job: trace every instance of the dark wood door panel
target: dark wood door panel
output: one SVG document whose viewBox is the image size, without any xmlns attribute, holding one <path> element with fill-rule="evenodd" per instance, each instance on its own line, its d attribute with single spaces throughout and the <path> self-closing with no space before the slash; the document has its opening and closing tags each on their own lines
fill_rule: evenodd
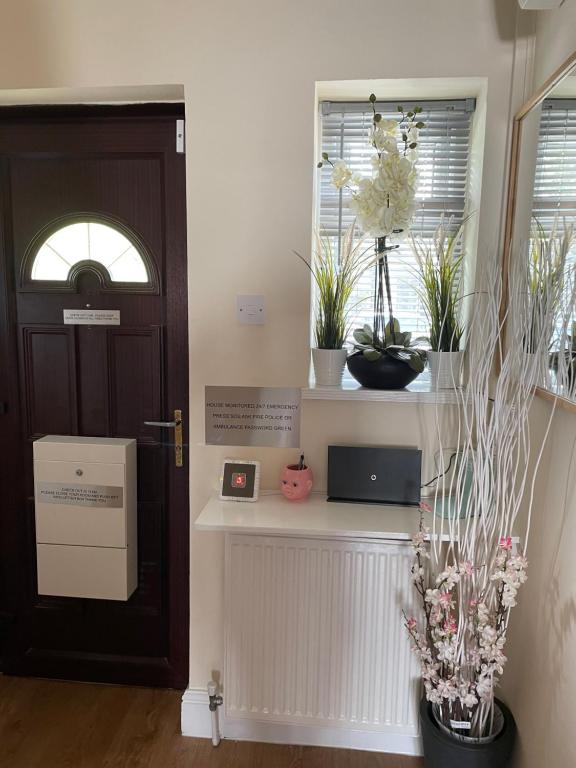
<svg viewBox="0 0 576 768">
<path fill-rule="evenodd" d="M 178 107 L 164 108 L 146 120 L 140 107 L 121 118 L 101 109 L 78 120 L 71 114 L 51 120 L 42 111 L 36 122 L 25 115 L 0 113 L 0 276 L 7 275 L 0 289 L 7 291 L 8 322 L 0 325 L 2 348 L 15 344 L 8 384 L 22 395 L 18 419 L 12 420 L 10 438 L 20 459 L 13 485 L 13 504 L 0 506 L 0 530 L 11 530 L 10 547 L 0 540 L 0 553 L 6 577 L 0 588 L 0 613 L 8 612 L 10 623 L 2 667 L 9 673 L 152 685 L 185 686 L 188 673 L 188 479 L 187 456 L 184 468 L 175 468 L 171 433 L 147 426 L 143 422 L 169 419 L 175 407 L 187 411 L 187 334 L 184 157 L 175 154 L 175 119 L 182 116 Z M 32 440 L 46 434 L 135 437 L 138 444 L 138 588 L 127 602 L 38 596 L 36 577 Z M 124 288 L 109 293 L 93 271 L 82 272 L 68 293 L 19 281 L 29 245 L 50 222 L 81 213 L 99 214 L 132 230 L 137 241 L 144 244 L 157 278 L 150 293 Z M 64 326 L 63 309 L 119 309 L 120 326 Z M 8 441 L 0 441 L 0 450 L 7 451 Z"/>
<path fill-rule="evenodd" d="M 135 156 L 131 153 L 111 158 L 88 156 L 55 158 L 36 154 L 33 158 L 12 158 L 10 162 L 14 240 L 14 250 L 17 271 L 21 269 L 23 256 L 36 235 L 53 221 L 69 213 L 81 212 L 110 215 L 125 223 L 142 238 L 154 255 L 160 274 L 163 273 L 164 251 L 164 215 L 163 194 L 165 185 L 162 156 Z M 29 195 L 33 188 L 36 194 Z"/>
<path fill-rule="evenodd" d="M 144 421 L 161 420 L 163 410 L 161 369 L 158 364 L 158 360 L 162 359 L 161 333 L 159 327 L 140 329 L 123 327 L 117 330 L 108 330 L 108 337 L 110 394 L 112 407 L 110 421 L 110 435 L 118 437 L 136 437 L 140 440 L 153 441 L 154 428 L 145 425 Z M 131 384 L 130 388 L 125 387 L 128 380 Z"/>
<path fill-rule="evenodd" d="M 156 153 L 161 152 L 167 155 L 174 152 L 175 142 L 175 128 L 173 121 L 169 130 L 162 130 L 168 121 L 185 117 L 182 105 L 145 104 L 122 107 L 85 105 L 54 107 L 4 107 L 0 116 L 0 144 L 4 153 L 12 155 L 36 153 L 46 153 L 64 157 L 68 155 L 87 151 L 105 156 L 123 151 L 138 154 Z"/>
<path fill-rule="evenodd" d="M 26 326 L 21 329 L 21 353 L 22 379 L 25 384 L 24 397 L 24 408 L 26 416 L 26 434 L 30 440 L 46 434 L 75 434 L 78 427 L 76 401 L 76 369 L 74 327 Z"/>
<path fill-rule="evenodd" d="M 84 309 L 88 301 L 92 309 L 110 309 L 119 310 L 122 323 L 130 326 L 149 325 L 157 323 L 163 312 L 163 300 L 161 296 L 143 295 L 137 307 L 133 307 L 132 297 L 121 294 L 100 294 L 95 288 L 88 296 L 74 293 L 66 294 L 63 301 L 63 294 L 45 295 L 40 306 L 36 293 L 19 293 L 17 298 L 18 314 L 21 323 L 25 325 L 40 324 L 63 324 L 63 309 Z"/>
<path fill-rule="evenodd" d="M 110 434 L 110 403 L 108 353 L 108 338 L 106 328 L 94 326 L 76 326 L 77 342 L 77 365 L 78 409 L 80 416 L 79 428 L 82 434 L 97 437 L 103 437 Z"/>
</svg>

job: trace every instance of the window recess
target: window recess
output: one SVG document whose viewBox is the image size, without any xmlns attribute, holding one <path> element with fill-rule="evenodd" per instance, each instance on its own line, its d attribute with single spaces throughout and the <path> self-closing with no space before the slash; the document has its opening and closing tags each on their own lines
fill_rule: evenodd
<svg viewBox="0 0 576 768">
<path fill-rule="evenodd" d="M 469 164 L 472 122 L 475 108 L 475 98 L 454 100 L 408 100 L 378 101 L 375 108 L 386 117 L 397 117 L 399 103 L 407 110 L 419 105 L 423 110 L 421 118 L 426 124 L 419 137 L 417 207 L 411 229 L 416 238 L 430 239 L 442 218 L 453 219 L 456 228 L 467 215 Z M 367 102 L 321 101 L 320 106 L 320 153 L 326 152 L 332 160 L 343 158 L 355 172 L 369 176 L 371 151 L 367 138 L 372 122 L 372 108 Z M 428 323 L 417 292 L 416 262 L 408 241 L 400 239 L 400 248 L 389 257 L 394 313 L 404 330 L 409 330 L 420 335 L 428 333 Z M 355 218 L 349 207 L 349 193 L 345 190 L 336 190 L 331 183 L 331 169 L 326 163 L 320 171 L 317 219 L 320 232 L 330 238 L 334 253 L 338 255 L 340 236 Z M 373 270 L 367 270 L 350 301 L 350 316 L 352 328 L 372 323 L 374 279 Z"/>
</svg>

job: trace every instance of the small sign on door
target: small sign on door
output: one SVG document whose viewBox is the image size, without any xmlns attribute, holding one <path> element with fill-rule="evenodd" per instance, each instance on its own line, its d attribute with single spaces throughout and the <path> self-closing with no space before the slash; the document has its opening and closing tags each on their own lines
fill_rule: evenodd
<svg viewBox="0 0 576 768">
<path fill-rule="evenodd" d="M 63 318 L 64 324 L 79 325 L 120 325 L 120 310 L 86 309 L 63 309 Z"/>
</svg>

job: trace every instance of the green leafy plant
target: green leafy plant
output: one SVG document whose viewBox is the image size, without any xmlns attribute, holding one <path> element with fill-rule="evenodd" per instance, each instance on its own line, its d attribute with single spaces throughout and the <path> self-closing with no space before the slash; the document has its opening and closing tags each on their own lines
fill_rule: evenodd
<svg viewBox="0 0 576 768">
<path fill-rule="evenodd" d="M 329 238 L 317 235 L 314 257 L 311 263 L 298 253 L 293 251 L 309 269 L 313 277 L 317 289 L 314 331 L 316 346 L 321 349 L 342 349 L 346 341 L 350 329 L 349 314 L 354 307 L 348 306 L 354 289 L 363 273 L 373 262 L 373 257 L 363 246 L 363 240 L 355 241 L 355 224 L 353 223 L 342 236 L 338 257 L 334 252 Z"/>
<path fill-rule="evenodd" d="M 433 236 L 432 240 L 427 242 L 411 237 L 412 247 L 417 260 L 417 269 L 420 281 L 419 293 L 430 325 L 429 343 L 432 350 L 440 352 L 452 352 L 459 351 L 463 332 L 463 327 L 460 318 L 460 292 L 462 276 L 463 254 L 459 247 L 461 243 L 466 219 L 454 232 L 450 221 L 447 227 L 442 219 Z"/>
<path fill-rule="evenodd" d="M 534 216 L 531 231 L 528 270 L 528 289 L 532 297 L 530 325 L 524 339 L 524 347 L 527 352 L 534 352 L 533 340 L 539 336 L 543 324 L 550 346 L 553 342 L 555 327 L 555 318 L 561 314 L 561 307 L 569 274 L 575 267 L 567 265 L 567 257 L 574 241 L 573 226 L 564 222 L 561 228 L 557 217 L 548 234 L 539 220 Z"/>
<path fill-rule="evenodd" d="M 379 337 L 368 324 L 359 329 L 354 330 L 355 348 L 363 353 L 366 359 L 374 362 L 386 355 L 406 364 L 415 371 L 421 373 L 424 369 L 425 353 L 416 346 L 426 339 L 419 338 L 412 340 L 411 332 L 402 332 L 398 322 L 395 318 L 386 324 L 383 337 Z"/>
</svg>

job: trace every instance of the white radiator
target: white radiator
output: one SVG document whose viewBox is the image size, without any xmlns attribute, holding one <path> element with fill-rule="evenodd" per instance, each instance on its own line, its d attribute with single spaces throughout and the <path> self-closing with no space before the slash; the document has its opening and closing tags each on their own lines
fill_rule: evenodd
<svg viewBox="0 0 576 768">
<path fill-rule="evenodd" d="M 416 736 L 419 675 L 402 622 L 402 608 L 411 611 L 414 597 L 410 579 L 412 552 L 408 543 L 321 540 L 284 537 L 228 534 L 226 548 L 226 663 L 223 683 L 226 719 L 360 730 L 400 736 Z"/>
</svg>

